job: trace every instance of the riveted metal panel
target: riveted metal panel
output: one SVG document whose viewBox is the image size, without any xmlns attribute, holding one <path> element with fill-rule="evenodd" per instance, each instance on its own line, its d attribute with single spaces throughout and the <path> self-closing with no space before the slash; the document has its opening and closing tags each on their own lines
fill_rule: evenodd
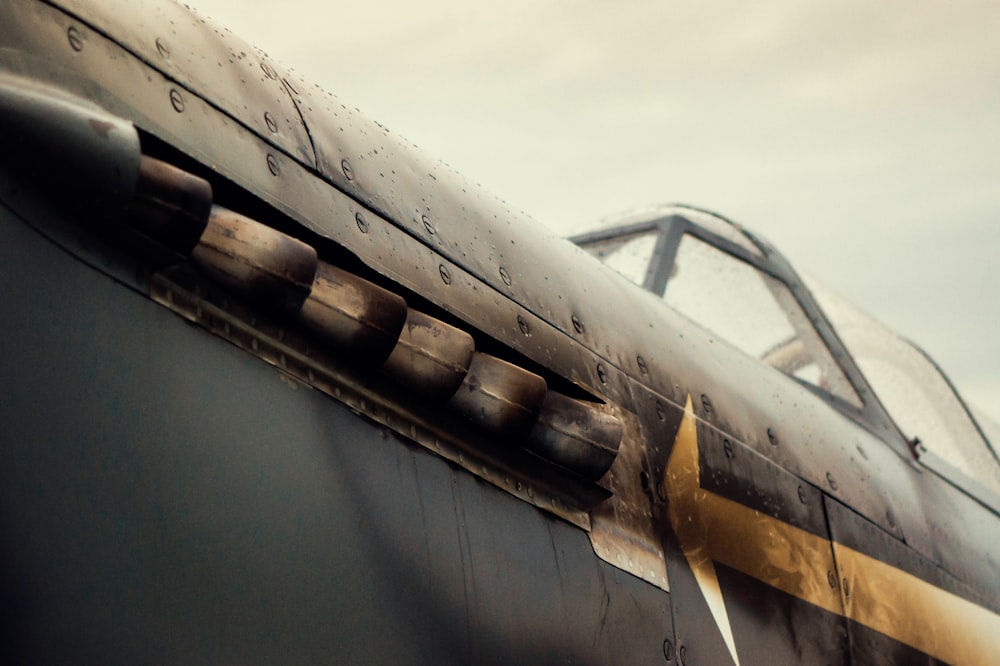
<svg viewBox="0 0 1000 666">
<path fill-rule="evenodd" d="M 726 498 L 818 536 L 827 537 L 828 531 L 821 492 L 810 484 L 780 468 L 756 452 L 748 448 L 731 436 L 715 429 L 702 422 L 698 427 L 699 454 L 701 469 L 701 488 Z"/>
<path fill-rule="evenodd" d="M 175 2 L 137 2 L 126 0 L 103 0 L 99 3 L 76 0 L 58 0 L 55 4 L 87 24 L 92 29 L 109 36 L 122 47 L 189 91 L 205 99 L 290 156 L 307 165 L 315 165 L 315 159 L 308 132 L 299 114 L 286 82 L 289 77 L 288 70 L 268 57 L 263 51 L 234 35 L 227 29 Z"/>
<path fill-rule="evenodd" d="M 440 307 L 547 370 L 612 401 L 630 405 L 627 375 L 676 405 L 691 393 L 701 419 L 776 462 L 780 467 L 835 496 L 887 530 L 893 529 L 889 496 L 909 483 L 910 470 L 882 442 L 795 382 L 716 339 L 577 248 L 538 229 L 538 225 L 471 187 L 448 169 L 419 155 L 412 147 L 338 104 L 319 103 L 314 89 L 291 83 L 320 151 L 321 181 L 294 150 L 278 150 L 262 128 L 221 111 L 229 102 L 209 102 L 157 67 L 90 28 L 102 11 L 75 3 L 80 21 L 47 6 L 22 0 L 4 0 L 4 14 L 16 28 L 0 34 L 0 64 L 13 71 L 26 71 L 84 95 L 197 160 L 209 170 L 236 183 L 303 226 L 303 234 L 328 239 L 350 250 L 371 268 Z M 110 23 L 102 29 L 119 40 L 128 37 Z M 170 69 L 177 78 L 194 74 Z M 880 489 L 872 487 L 877 472 Z"/>
<path fill-rule="evenodd" d="M 827 497 L 825 502 L 837 563 L 839 588 L 850 623 L 851 653 L 856 663 L 912 663 L 914 653 L 924 653 L 920 660 L 928 660 L 927 653 L 949 663 L 983 663 L 984 654 L 996 656 L 995 636 L 983 635 L 983 619 L 1000 610 L 1000 601 L 982 575 L 973 585 L 959 580 L 944 567 L 924 557 L 891 534 L 887 533 L 844 505 Z M 981 558 L 974 558 L 981 568 Z M 997 615 L 992 615 L 994 627 Z"/>
<path fill-rule="evenodd" d="M 1000 613 L 1000 527 L 996 514 L 927 470 L 913 475 L 912 485 L 906 489 L 906 494 L 901 493 L 895 516 L 907 544 L 925 558 L 974 590 Z"/>
<path fill-rule="evenodd" d="M 0 303 L 2 348 L 15 351 L 0 359 L 6 389 L 0 411 L 5 436 L 0 441 L 1 588 L 13 622 L 3 627 L 2 658 L 13 663 L 142 663 L 154 659 L 177 663 L 232 662 L 352 663 L 433 661 L 441 663 L 655 663 L 671 630 L 668 595 L 597 560 L 582 531 L 511 497 L 246 353 L 183 321 L 165 309 L 58 248 L 0 205 L 0 284 L 17 286 Z"/>
</svg>

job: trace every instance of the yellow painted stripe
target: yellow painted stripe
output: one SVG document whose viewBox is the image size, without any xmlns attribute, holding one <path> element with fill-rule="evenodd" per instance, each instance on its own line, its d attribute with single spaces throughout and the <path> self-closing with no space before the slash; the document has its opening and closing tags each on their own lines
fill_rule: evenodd
<svg viewBox="0 0 1000 666">
<path fill-rule="evenodd" d="M 791 595 L 862 624 L 940 660 L 956 664 L 1000 664 L 1000 615 L 881 561 L 811 533 L 701 488 L 696 421 L 689 398 L 665 474 L 670 520 L 687 559 L 732 652 L 734 661 L 738 662 L 727 615 L 719 599 L 719 588 L 713 562 L 721 563 Z M 840 581 L 847 580 L 847 596 L 841 597 Z"/>
<path fill-rule="evenodd" d="M 835 542 L 833 546 L 841 576 L 847 580 L 846 616 L 877 631 L 941 660 L 955 664 L 1000 664 L 1000 615 L 881 561 Z"/>
</svg>

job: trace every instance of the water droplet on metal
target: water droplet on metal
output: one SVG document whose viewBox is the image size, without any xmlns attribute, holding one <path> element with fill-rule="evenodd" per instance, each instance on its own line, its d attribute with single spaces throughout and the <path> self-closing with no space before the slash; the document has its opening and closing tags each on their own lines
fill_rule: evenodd
<svg viewBox="0 0 1000 666">
<path fill-rule="evenodd" d="M 450 285 L 452 282 L 452 278 L 449 269 L 442 263 L 439 267 L 439 273 L 442 280 L 445 284 Z"/>
<path fill-rule="evenodd" d="M 354 173 L 352 168 L 350 164 L 347 159 L 343 159 L 341 163 L 341 167 L 344 174 L 348 181 L 352 181 L 354 178 Z"/>
<path fill-rule="evenodd" d="M 83 40 L 82 35 L 76 26 L 70 26 L 67 31 L 68 42 L 73 50 L 78 52 L 82 50 L 83 46 Z"/>
<path fill-rule="evenodd" d="M 269 63 L 265 62 L 261 62 L 260 66 L 265 75 L 270 79 L 275 80 L 278 78 L 277 72 L 274 69 Z"/>
<path fill-rule="evenodd" d="M 499 267 L 499 273 L 504 283 L 509 287 L 512 283 L 510 276 L 504 267 Z"/>
<path fill-rule="evenodd" d="M 269 112 L 265 112 L 264 117 L 265 123 L 268 129 L 272 133 L 277 133 L 278 128 L 277 122 Z"/>
<path fill-rule="evenodd" d="M 574 315 L 571 319 L 574 329 L 578 334 L 582 334 L 585 330 L 582 321 Z"/>
<path fill-rule="evenodd" d="M 357 225 L 359 229 L 362 233 L 368 233 L 368 224 L 363 215 L 359 211 L 355 217 Z"/>
<path fill-rule="evenodd" d="M 165 43 L 161 38 L 157 37 L 155 41 L 156 48 L 161 56 L 165 58 L 169 57 L 170 52 Z"/>
<path fill-rule="evenodd" d="M 183 112 L 185 108 L 184 100 L 180 92 L 176 89 L 170 89 L 170 97 L 171 103 L 175 111 L 179 113 Z"/>
<path fill-rule="evenodd" d="M 436 230 L 432 223 L 430 219 L 427 215 L 422 215 L 422 222 L 425 229 L 430 235 L 436 235 Z"/>
<path fill-rule="evenodd" d="M 530 331 L 529 326 L 527 322 L 522 315 L 518 315 L 517 320 L 519 328 L 524 335 L 529 335 Z"/>
<path fill-rule="evenodd" d="M 274 155 L 269 153 L 267 156 L 267 161 L 268 167 L 273 176 L 278 176 L 280 173 L 280 167 L 277 159 Z"/>
</svg>

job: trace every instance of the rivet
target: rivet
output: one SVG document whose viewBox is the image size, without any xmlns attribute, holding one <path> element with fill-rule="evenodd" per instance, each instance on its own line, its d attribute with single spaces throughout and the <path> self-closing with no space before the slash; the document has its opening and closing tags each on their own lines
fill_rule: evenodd
<svg viewBox="0 0 1000 666">
<path fill-rule="evenodd" d="M 504 283 L 509 287 L 512 283 L 510 276 L 504 267 L 499 267 L 499 273 Z"/>
<path fill-rule="evenodd" d="M 663 643 L 663 652 L 665 660 L 669 662 L 674 660 L 674 648 L 673 644 L 669 639 L 665 639 Z"/>
<path fill-rule="evenodd" d="M 422 215 L 422 222 L 425 229 L 430 235 L 435 235 L 436 230 L 431 221 L 427 215 Z"/>
<path fill-rule="evenodd" d="M 643 375 L 648 375 L 648 367 L 646 362 L 644 358 L 639 354 L 636 358 L 636 362 L 638 367 L 640 371 Z"/>
<path fill-rule="evenodd" d="M 519 328 L 524 335 L 529 335 L 530 331 L 528 323 L 521 315 L 517 315 L 517 320 Z"/>
<path fill-rule="evenodd" d="M 805 504 L 807 501 L 806 493 L 804 487 L 800 485 L 797 492 L 799 499 L 801 503 Z"/>
<path fill-rule="evenodd" d="M 452 281 L 452 278 L 449 269 L 442 263 L 439 267 L 439 273 L 442 280 L 445 284 L 450 285 Z"/>
<path fill-rule="evenodd" d="M 891 527 L 895 528 L 897 524 L 896 518 L 894 514 L 891 509 L 886 511 L 886 518 L 888 523 Z"/>
<path fill-rule="evenodd" d="M 277 73 L 274 69 L 269 63 L 265 62 L 261 62 L 260 66 L 265 75 L 272 80 L 276 80 L 278 77 Z"/>
<path fill-rule="evenodd" d="M 517 491 L 522 491 L 523 487 L 522 483 L 519 481 L 518 481 L 515 486 Z"/>
<path fill-rule="evenodd" d="M 265 123 L 268 129 L 272 133 L 277 133 L 278 129 L 277 123 L 273 117 L 269 112 L 265 112 L 264 117 Z"/>
<path fill-rule="evenodd" d="M 76 26 L 70 26 L 67 31 L 67 37 L 70 45 L 73 50 L 78 52 L 82 50 L 83 46 L 83 41 L 81 33 Z"/>
<path fill-rule="evenodd" d="M 679 661 L 682 666 L 687 666 L 686 659 L 686 646 L 682 645 L 679 648 L 678 653 L 679 657 Z"/>
<path fill-rule="evenodd" d="M 729 439 L 723 439 L 723 443 L 724 453 L 727 458 L 732 459 L 734 456 L 734 452 L 732 444 Z"/>
<path fill-rule="evenodd" d="M 648 491 L 649 487 L 649 475 L 644 471 L 640 471 L 640 484 L 643 491 Z"/>
<path fill-rule="evenodd" d="M 574 315 L 571 319 L 574 329 L 578 334 L 582 334 L 585 330 L 582 321 Z"/>
<path fill-rule="evenodd" d="M 268 167 L 273 176 L 278 176 L 280 172 L 280 167 L 277 159 L 274 155 L 269 153 L 267 156 L 267 161 Z"/>
<path fill-rule="evenodd" d="M 185 107 L 185 104 L 180 92 L 175 89 L 171 89 L 170 93 L 170 97 L 171 103 L 176 112 L 180 113 L 184 111 Z"/>
<path fill-rule="evenodd" d="M 842 587 L 843 593 L 845 597 L 850 595 L 850 590 L 848 581 L 846 577 L 842 579 Z"/>
<path fill-rule="evenodd" d="M 155 41 L 156 48 L 161 56 L 165 58 L 170 56 L 170 52 L 166 45 L 161 38 L 157 37 Z"/>
<path fill-rule="evenodd" d="M 359 229 L 362 233 L 367 233 L 369 228 L 368 224 L 361 212 L 358 212 L 355 217 L 357 225 Z"/>
<path fill-rule="evenodd" d="M 657 401 L 655 406 L 657 418 L 662 421 L 665 420 L 665 408 L 662 402 Z"/>
<path fill-rule="evenodd" d="M 826 479 L 829 485 L 832 490 L 837 490 L 837 484 L 830 472 L 826 472 Z"/>
<path fill-rule="evenodd" d="M 777 437 L 771 428 L 767 428 L 767 435 L 769 440 L 772 445 L 777 446 L 779 442 Z"/>
<path fill-rule="evenodd" d="M 832 570 L 828 572 L 828 582 L 832 590 L 837 588 L 837 578 Z"/>
<path fill-rule="evenodd" d="M 709 413 L 712 411 L 713 407 L 711 400 L 706 394 L 701 394 L 701 403 L 705 412 Z"/>
<path fill-rule="evenodd" d="M 353 169 L 347 159 L 343 159 L 341 163 L 342 170 L 347 180 L 352 181 L 354 177 Z"/>
<path fill-rule="evenodd" d="M 662 501 L 666 501 L 667 497 L 666 490 L 664 484 L 661 482 L 656 484 L 656 489 L 657 497 Z"/>
<path fill-rule="evenodd" d="M 603 384 L 607 384 L 607 378 L 606 371 L 603 365 L 599 363 L 597 366 L 597 372 L 599 379 Z"/>
</svg>

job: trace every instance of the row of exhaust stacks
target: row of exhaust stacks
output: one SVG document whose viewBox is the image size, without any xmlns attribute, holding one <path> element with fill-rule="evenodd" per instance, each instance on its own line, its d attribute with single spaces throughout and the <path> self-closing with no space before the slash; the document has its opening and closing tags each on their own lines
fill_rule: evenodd
<svg viewBox="0 0 1000 666">
<path fill-rule="evenodd" d="M 189 258 L 207 277 L 256 304 L 297 319 L 307 330 L 348 358 L 373 366 L 430 401 L 444 405 L 478 425 L 513 441 L 547 460 L 593 481 L 604 475 L 616 458 L 622 434 L 622 422 L 595 406 L 548 389 L 544 378 L 512 363 L 476 350 L 471 334 L 407 306 L 403 297 L 319 259 L 314 247 L 248 217 L 215 205 L 210 182 L 144 154 L 140 161 L 139 178 L 127 221 L 133 228 Z"/>
</svg>

